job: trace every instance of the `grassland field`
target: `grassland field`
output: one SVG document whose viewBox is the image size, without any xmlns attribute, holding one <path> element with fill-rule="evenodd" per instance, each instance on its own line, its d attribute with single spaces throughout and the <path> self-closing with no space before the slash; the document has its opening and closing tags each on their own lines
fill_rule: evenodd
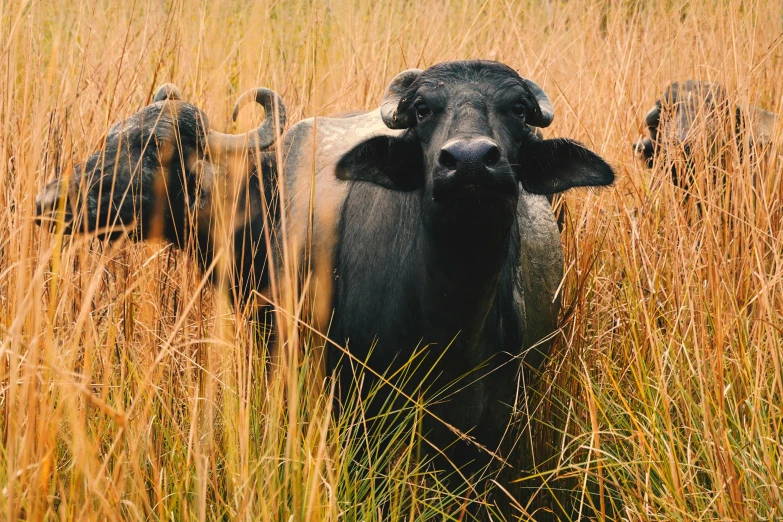
<svg viewBox="0 0 783 522">
<path fill-rule="evenodd" d="M 52 233 L 34 225 L 34 197 L 45 183 L 98 149 L 107 127 L 147 105 L 157 85 L 171 81 L 222 130 L 240 132 L 259 122 L 260 110 L 244 110 L 236 124 L 229 119 L 237 94 L 254 86 L 271 86 L 287 101 L 289 120 L 376 108 L 389 80 L 400 71 L 452 59 L 481 58 L 503 61 L 543 87 L 555 105 L 555 120 L 545 134 L 578 139 L 610 161 L 618 173 L 615 185 L 607 190 L 575 190 L 565 195 L 563 310 L 550 363 L 530 391 L 519 419 L 521 438 L 516 471 L 528 499 L 513 506 L 518 518 L 647 521 L 783 520 L 783 163 L 777 153 L 750 162 L 737 147 L 728 147 L 726 165 L 698 164 L 688 199 L 661 166 L 650 171 L 634 159 L 631 144 L 642 132 L 643 116 L 671 81 L 692 78 L 722 82 L 732 103 L 783 113 L 783 3 L 779 0 L 437 0 L 133 1 L 0 0 L 0 511 L 0 520 L 300 520 L 460 520 L 464 501 L 417 464 L 417 410 L 391 416 L 396 436 L 383 448 L 360 437 L 361 407 L 333 417 L 327 388 L 312 378 L 314 335 L 295 337 L 301 350 L 286 379 L 272 381 L 264 370 L 265 338 L 202 277 L 191 257 L 159 241 L 110 243 Z M 780 127 L 772 139 L 783 145 Z"/>
</svg>

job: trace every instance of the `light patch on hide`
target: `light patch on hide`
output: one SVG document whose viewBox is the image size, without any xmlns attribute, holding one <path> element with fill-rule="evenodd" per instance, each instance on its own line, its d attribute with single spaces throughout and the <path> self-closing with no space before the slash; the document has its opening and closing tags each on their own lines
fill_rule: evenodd
<svg viewBox="0 0 783 522">
<path fill-rule="evenodd" d="M 545 196 L 530 194 L 521 189 L 517 210 L 520 239 L 520 262 L 517 268 L 517 276 L 522 288 L 516 287 L 515 298 L 519 303 L 520 298 L 524 300 L 525 319 L 526 330 L 524 334 L 526 347 L 533 345 L 554 331 L 557 325 L 557 315 L 561 304 L 557 291 L 563 277 L 563 267 L 564 259 L 560 236 L 551 205 Z M 550 342 L 537 348 L 545 353 Z"/>
<path fill-rule="evenodd" d="M 379 135 L 398 136 L 404 131 L 390 129 L 382 122 L 379 108 L 372 112 L 347 118 L 310 118 L 295 125 L 289 132 L 289 136 L 305 136 L 297 142 L 287 144 L 287 150 L 291 151 L 285 165 L 286 186 L 290 192 L 287 196 L 287 219 L 288 229 L 283 235 L 288 241 L 288 250 L 295 265 L 291 270 L 298 270 L 298 263 L 307 258 L 313 260 L 311 285 L 315 292 L 314 301 L 311 305 L 315 327 L 324 331 L 331 317 L 332 287 L 334 272 L 334 256 L 339 230 L 340 215 L 351 184 L 337 179 L 335 171 L 340 158 L 358 144 L 370 137 Z"/>
</svg>

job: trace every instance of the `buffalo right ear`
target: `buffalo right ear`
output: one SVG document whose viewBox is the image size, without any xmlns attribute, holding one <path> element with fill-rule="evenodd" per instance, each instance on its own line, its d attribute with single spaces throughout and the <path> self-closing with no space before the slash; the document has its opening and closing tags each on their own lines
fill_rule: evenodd
<svg viewBox="0 0 783 522">
<path fill-rule="evenodd" d="M 364 181 L 394 190 L 409 191 L 422 187 L 424 183 L 424 171 L 421 147 L 415 140 L 398 137 L 381 135 L 370 138 L 360 143 L 340 158 L 336 167 L 336 177 L 341 180 Z"/>
<path fill-rule="evenodd" d="M 515 169 L 517 176 L 523 187 L 529 193 L 545 195 L 559 193 L 574 187 L 585 186 L 610 186 L 614 180 L 614 172 L 611 166 L 599 156 L 576 141 L 560 138 L 540 141 L 532 141 L 526 144 L 520 153 L 520 161 Z"/>
</svg>

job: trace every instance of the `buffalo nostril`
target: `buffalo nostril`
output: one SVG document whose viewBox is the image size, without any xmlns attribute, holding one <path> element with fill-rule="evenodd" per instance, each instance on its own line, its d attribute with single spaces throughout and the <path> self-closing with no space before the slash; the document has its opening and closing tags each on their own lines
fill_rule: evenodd
<svg viewBox="0 0 783 522">
<path fill-rule="evenodd" d="M 491 167 L 495 165 L 500 159 L 500 152 L 497 146 L 492 146 L 486 153 L 484 157 L 484 162 L 486 166 Z"/>
<path fill-rule="evenodd" d="M 455 170 L 457 167 L 457 160 L 452 153 L 444 149 L 445 150 L 441 150 L 438 161 L 444 167 L 449 170 Z"/>
</svg>

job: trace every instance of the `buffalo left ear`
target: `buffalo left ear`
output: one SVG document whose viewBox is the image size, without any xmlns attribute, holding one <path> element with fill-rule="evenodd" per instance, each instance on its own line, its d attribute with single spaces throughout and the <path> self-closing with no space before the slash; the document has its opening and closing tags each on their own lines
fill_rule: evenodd
<svg viewBox="0 0 783 522">
<path fill-rule="evenodd" d="M 544 195 L 558 193 L 574 187 L 585 186 L 607 186 L 614 182 L 614 172 L 611 166 L 599 156 L 575 141 L 567 139 L 558 138 L 525 143 L 520 150 L 519 164 L 516 169 L 517 178 L 527 192 Z"/>
<path fill-rule="evenodd" d="M 424 183 L 424 174 L 421 148 L 417 141 L 408 138 L 381 135 L 369 138 L 357 145 L 343 156 L 338 162 L 336 168 L 336 177 L 342 180 L 365 181 L 394 190 L 410 191 L 421 187 Z"/>
</svg>

